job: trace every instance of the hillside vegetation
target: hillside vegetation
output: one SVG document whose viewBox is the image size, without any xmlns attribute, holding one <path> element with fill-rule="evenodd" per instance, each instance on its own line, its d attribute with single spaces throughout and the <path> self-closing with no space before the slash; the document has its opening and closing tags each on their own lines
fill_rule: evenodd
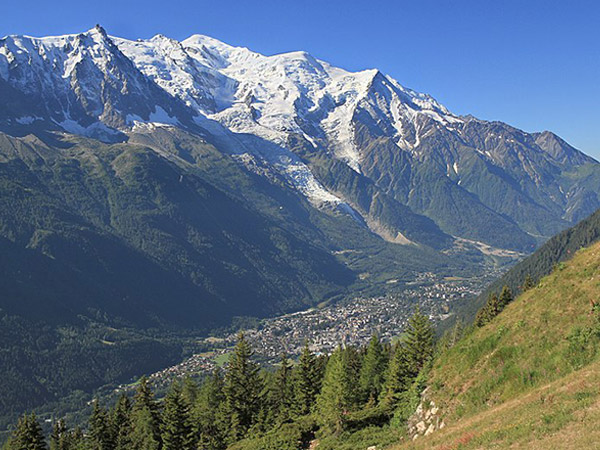
<svg viewBox="0 0 600 450">
<path fill-rule="evenodd" d="M 472 253 L 460 259 L 430 249 L 387 243 L 346 214 L 333 210 L 318 210 L 277 180 L 272 183 L 247 171 L 206 141 L 176 129 L 136 135 L 129 143 L 105 144 L 93 139 L 69 135 L 30 135 L 19 138 L 0 133 L 0 351 L 0 430 L 24 411 L 64 398 L 78 389 L 87 393 L 108 383 L 122 383 L 181 361 L 189 336 L 204 335 L 217 327 L 228 326 L 235 316 L 263 317 L 302 309 L 349 295 L 379 295 L 395 289 L 387 280 L 411 281 L 417 273 L 431 270 L 442 275 L 474 273 L 482 258 Z"/>
<path fill-rule="evenodd" d="M 500 278 L 493 283 L 473 302 L 471 298 L 461 309 L 461 316 L 470 322 L 473 318 L 477 309 L 483 305 L 491 293 L 500 291 L 503 286 L 507 286 L 514 292 L 520 292 L 528 275 L 533 280 L 537 280 L 549 274 L 556 265 L 572 257 L 579 249 L 589 246 L 600 239 L 600 210 L 599 210 L 569 229 L 563 231 L 550 239 L 533 254 L 516 265 Z"/>
<path fill-rule="evenodd" d="M 275 370 L 261 370 L 252 357 L 254 353 L 242 333 L 223 373 L 219 371 L 199 386 L 188 380 L 182 385 L 175 382 L 164 399 L 155 402 L 145 382 L 140 383 L 133 404 L 126 394 L 109 410 L 97 402 L 83 433 L 77 428 L 69 430 L 62 422 L 55 422 L 51 441 L 65 449 L 136 449 L 193 450 L 197 448 L 249 450 L 313 448 L 339 450 L 371 447 L 396 449 L 541 448 L 599 448 L 600 431 L 595 426 L 600 415 L 600 242 L 577 252 L 571 260 L 557 264 L 555 270 L 513 300 L 507 287 L 499 297 L 501 307 L 489 312 L 483 326 L 474 325 L 463 332 L 456 327 L 434 346 L 433 330 L 427 318 L 417 309 L 404 334 L 394 345 L 384 344 L 375 335 L 367 347 L 341 346 L 330 355 L 316 356 L 306 344 L 296 365 L 284 355 Z M 21 449 L 23 443 L 39 442 L 43 449 L 43 436 L 35 416 L 24 416 L 11 430 L 6 449 Z"/>
<path fill-rule="evenodd" d="M 442 412 L 445 428 L 426 437 L 420 437 L 397 448 L 503 448 L 508 447 L 531 448 L 598 448 L 600 432 L 595 425 L 600 415 L 600 363 L 597 358 L 600 339 L 600 307 L 594 306 L 600 299 L 600 243 L 578 251 L 571 261 L 560 263 L 552 273 L 507 306 L 505 310 L 487 325 L 469 334 L 434 361 L 429 381 L 430 395 Z"/>
</svg>

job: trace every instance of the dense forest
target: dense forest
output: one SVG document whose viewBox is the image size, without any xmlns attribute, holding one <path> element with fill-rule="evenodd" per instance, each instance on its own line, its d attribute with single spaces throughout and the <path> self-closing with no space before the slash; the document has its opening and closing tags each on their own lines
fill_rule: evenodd
<svg viewBox="0 0 600 450">
<path fill-rule="evenodd" d="M 319 439 L 320 448 L 353 448 L 353 442 L 377 434 L 377 439 L 393 441 L 403 432 L 405 422 L 418 404 L 426 372 L 436 349 L 433 327 L 428 318 L 417 309 L 409 321 L 404 335 L 394 343 L 383 343 L 374 335 L 366 347 L 340 346 L 330 355 L 313 354 L 307 342 L 297 361 L 292 361 L 283 353 L 279 364 L 271 370 L 261 369 L 253 359 L 253 350 L 242 333 L 225 369 L 216 371 L 199 385 L 191 379 L 174 382 L 165 397 L 157 400 L 147 380 L 140 379 L 134 397 L 123 394 L 111 408 L 94 399 L 92 412 L 86 427 L 69 428 L 61 418 L 55 422 L 50 436 L 45 436 L 34 414 L 20 418 L 5 446 L 4 450 L 45 449 L 48 443 L 52 450 L 74 450 L 161 449 L 165 450 L 208 449 L 290 449 L 307 448 L 313 439 Z M 457 327 L 436 345 L 443 347 L 454 341 L 460 332 Z"/>
</svg>

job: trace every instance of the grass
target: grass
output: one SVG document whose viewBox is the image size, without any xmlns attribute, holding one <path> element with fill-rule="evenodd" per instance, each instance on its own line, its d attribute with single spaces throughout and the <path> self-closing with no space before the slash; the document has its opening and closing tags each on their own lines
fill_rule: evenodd
<svg viewBox="0 0 600 450">
<path fill-rule="evenodd" d="M 366 449 L 374 446 L 378 449 L 396 442 L 403 437 L 404 433 L 402 431 L 389 426 L 382 427 L 372 426 L 353 432 L 346 432 L 338 436 L 329 436 L 319 440 L 318 450 L 345 450 Z"/>
<path fill-rule="evenodd" d="M 229 360 L 230 353 L 228 352 L 229 353 L 225 353 L 218 355 L 215 359 L 215 364 L 219 367 L 224 367 L 224 366 Z"/>
<path fill-rule="evenodd" d="M 600 448 L 600 427 L 594 426 L 600 416 L 600 363 L 597 356 L 600 345 L 600 324 L 596 313 L 592 313 L 591 301 L 600 301 L 600 243 L 577 253 L 572 260 L 562 264 L 550 275 L 541 280 L 538 286 L 522 294 L 488 325 L 471 333 L 435 361 L 430 380 L 432 397 L 440 407 L 447 427 L 425 438 L 420 438 L 399 448 L 437 448 L 441 449 L 476 448 Z"/>
<path fill-rule="evenodd" d="M 397 448 L 448 450 L 452 449 L 501 448 L 556 449 L 560 448 L 587 449 L 600 448 L 600 428 L 595 426 L 600 418 L 600 363 L 595 362 L 589 366 L 551 383 L 477 414 L 463 419 L 425 438 L 421 438 Z"/>
</svg>

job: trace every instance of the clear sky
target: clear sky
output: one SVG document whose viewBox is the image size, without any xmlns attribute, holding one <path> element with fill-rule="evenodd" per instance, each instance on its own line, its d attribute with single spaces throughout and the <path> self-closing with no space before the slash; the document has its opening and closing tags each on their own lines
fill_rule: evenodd
<svg viewBox="0 0 600 450">
<path fill-rule="evenodd" d="M 392 76 L 405 86 L 431 94 L 455 113 L 472 114 L 483 119 L 504 121 L 528 131 L 552 130 L 588 154 L 600 159 L 600 2 L 583 0 L 418 0 L 408 1 L 298 0 L 294 1 L 248 0 L 179 0 L 115 1 L 87 0 L 44 1 L 8 0 L 3 3 L 0 15 L 0 35 L 23 34 L 38 36 L 81 32 L 99 23 L 112 35 L 128 38 L 147 38 L 159 33 L 178 39 L 197 33 L 212 36 L 230 44 L 244 46 L 265 54 L 305 50 L 317 57 L 351 70 L 375 67 Z"/>
</svg>

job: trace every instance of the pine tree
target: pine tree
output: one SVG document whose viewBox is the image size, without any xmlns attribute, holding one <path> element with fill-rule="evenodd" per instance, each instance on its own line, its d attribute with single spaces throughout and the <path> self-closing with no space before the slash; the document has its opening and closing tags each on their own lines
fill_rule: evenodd
<svg viewBox="0 0 600 450">
<path fill-rule="evenodd" d="M 157 450 L 161 447 L 160 428 L 160 419 L 158 411 L 158 406 L 155 401 L 153 394 L 148 385 L 147 379 L 145 377 L 140 380 L 134 401 L 131 413 L 131 432 L 129 437 L 132 450 Z"/>
<path fill-rule="evenodd" d="M 387 359 L 385 353 L 378 336 L 374 335 L 370 340 L 365 354 L 363 360 L 359 378 L 359 384 L 362 402 L 375 401 L 379 396 L 381 392 L 385 376 L 385 372 L 387 365 Z"/>
<path fill-rule="evenodd" d="M 430 360 L 433 355 L 434 345 L 434 331 L 431 322 L 428 317 L 421 313 L 419 308 L 417 307 L 413 316 L 409 319 L 404 342 L 404 346 L 409 369 L 411 370 L 412 377 L 416 377 L 426 363 Z"/>
<path fill-rule="evenodd" d="M 113 450 L 115 445 L 112 439 L 112 432 L 108 418 L 108 414 L 105 408 L 99 405 L 97 398 L 93 403 L 93 409 L 92 414 L 89 420 L 89 446 L 91 450 Z"/>
<path fill-rule="evenodd" d="M 323 430 L 327 432 L 339 434 L 343 429 L 345 415 L 348 413 L 349 403 L 347 396 L 349 389 L 347 375 L 342 348 L 338 347 L 331 355 L 327 364 L 324 377 L 321 391 L 317 398 L 317 402 L 318 420 Z"/>
<path fill-rule="evenodd" d="M 88 449 L 85 445 L 85 438 L 81 427 L 77 426 L 73 431 L 68 433 L 65 439 L 66 444 L 65 448 L 69 450 L 77 450 Z"/>
<path fill-rule="evenodd" d="M 302 416 L 310 413 L 314 406 L 317 395 L 320 390 L 320 383 L 319 368 L 315 356 L 310 350 L 306 341 L 301 353 L 298 364 L 294 372 L 294 408 L 297 415 Z"/>
<path fill-rule="evenodd" d="M 130 435 L 131 449 L 140 450 L 158 450 L 160 447 L 160 440 L 154 433 L 154 418 L 148 409 L 142 409 L 132 412 L 132 430 Z"/>
<path fill-rule="evenodd" d="M 504 286 L 499 297 L 494 293 L 490 294 L 486 304 L 478 312 L 475 319 L 475 324 L 479 327 L 484 326 L 497 316 L 507 305 L 513 301 L 513 296 L 509 286 Z"/>
<path fill-rule="evenodd" d="M 535 283 L 533 279 L 530 274 L 527 274 L 524 281 L 522 289 L 524 291 L 526 291 L 534 287 L 535 285 Z"/>
<path fill-rule="evenodd" d="M 348 346 L 343 349 L 342 356 L 344 366 L 346 374 L 346 390 L 345 395 L 347 402 L 347 407 L 348 411 L 357 409 L 361 406 L 362 400 L 362 393 L 360 389 L 360 375 L 363 357 L 357 348 L 353 346 Z"/>
<path fill-rule="evenodd" d="M 489 322 L 500 313 L 501 309 L 501 307 L 499 299 L 497 294 L 495 293 L 494 293 L 490 296 L 488 304 L 487 321 L 488 322 Z"/>
<path fill-rule="evenodd" d="M 224 389 L 227 411 L 230 419 L 229 436 L 230 442 L 234 442 L 244 437 L 248 430 L 257 422 L 261 407 L 261 394 L 263 387 L 258 365 L 252 361 L 253 351 L 241 332 L 234 350 L 230 357 L 225 378 Z"/>
<path fill-rule="evenodd" d="M 226 436 L 229 423 L 226 415 L 224 390 L 224 382 L 220 372 L 216 369 L 210 378 L 203 384 L 198 392 L 197 399 L 192 411 L 193 423 L 193 427 L 198 443 L 198 448 L 205 450 L 224 450 L 226 447 Z"/>
<path fill-rule="evenodd" d="M 381 399 L 383 405 L 387 407 L 393 407 L 397 402 L 400 394 L 408 390 L 414 379 L 414 374 L 408 356 L 405 344 L 402 341 L 396 344 L 387 369 L 386 380 Z"/>
<path fill-rule="evenodd" d="M 182 395 L 182 390 L 178 383 L 174 383 L 165 398 L 162 419 L 162 441 L 164 450 L 192 450 L 195 446 L 195 442 L 190 421 L 190 415 L 189 408 Z"/>
<path fill-rule="evenodd" d="M 67 444 L 68 431 L 63 419 L 59 419 L 58 421 L 54 422 L 52 432 L 50 436 L 50 450 L 68 450 L 68 442 Z"/>
<path fill-rule="evenodd" d="M 489 323 L 492 319 L 498 315 L 501 309 L 498 297 L 496 293 L 491 293 L 486 303 L 478 312 L 476 316 L 475 321 L 476 326 L 481 327 Z"/>
<path fill-rule="evenodd" d="M 488 302 L 479 309 L 475 317 L 474 324 L 478 327 L 482 327 L 488 323 L 489 313 L 489 309 L 488 307 L 489 303 L 489 299 L 488 297 Z"/>
<path fill-rule="evenodd" d="M 502 311 L 507 305 L 513 301 L 513 296 L 511 291 L 509 287 L 505 285 L 502 290 L 500 296 L 498 300 L 499 304 L 499 309 L 498 313 Z"/>
<path fill-rule="evenodd" d="M 130 437 L 131 431 L 131 403 L 128 397 L 124 394 L 119 397 L 119 398 L 113 410 L 111 417 L 111 425 L 115 447 L 116 450 L 128 450 L 131 446 L 131 441 Z"/>
<path fill-rule="evenodd" d="M 8 450 L 45 450 L 47 449 L 42 430 L 40 425 L 34 413 L 29 416 L 25 415 L 18 420 L 16 428 L 11 435 L 5 447 Z"/>
<path fill-rule="evenodd" d="M 185 401 L 191 407 L 196 403 L 198 396 L 199 390 L 198 386 L 191 377 L 187 376 L 184 379 L 182 389 L 182 396 Z"/>
<path fill-rule="evenodd" d="M 280 364 L 273 376 L 270 386 L 268 397 L 268 405 L 274 423 L 279 424 L 289 422 L 292 414 L 293 396 L 292 371 L 292 365 L 284 352 L 281 356 Z"/>
<path fill-rule="evenodd" d="M 154 395 L 148 383 L 148 379 L 146 377 L 142 377 L 139 381 L 138 386 L 136 393 L 134 397 L 133 411 L 141 409 L 149 409 L 156 418 L 158 423 L 158 405 L 154 399 Z"/>
</svg>

